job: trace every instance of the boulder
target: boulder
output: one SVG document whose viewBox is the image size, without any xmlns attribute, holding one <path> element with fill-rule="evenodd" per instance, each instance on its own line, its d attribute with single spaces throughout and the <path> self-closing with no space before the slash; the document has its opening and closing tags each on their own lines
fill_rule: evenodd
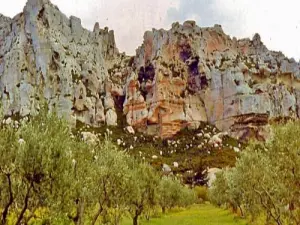
<svg viewBox="0 0 300 225">
<path fill-rule="evenodd" d="M 170 166 L 166 164 L 163 164 L 162 166 L 162 170 L 164 173 L 168 173 L 167 174 L 172 172 L 172 170 Z"/>
<path fill-rule="evenodd" d="M 98 140 L 98 137 L 94 134 L 90 132 L 81 132 L 82 138 L 83 141 L 89 144 L 93 145 L 97 144 Z"/>
<path fill-rule="evenodd" d="M 135 134 L 135 131 L 132 126 L 128 126 L 127 125 L 126 130 L 129 134 Z"/>
<path fill-rule="evenodd" d="M 117 126 L 117 118 L 118 120 L 116 112 L 112 109 L 109 109 L 106 114 L 106 124 L 109 126 Z"/>
<path fill-rule="evenodd" d="M 212 184 L 216 178 L 216 175 L 217 173 L 222 171 L 221 169 L 217 168 L 208 168 L 206 171 L 207 175 L 206 178 L 207 182 L 207 186 L 210 187 L 211 187 Z"/>
</svg>

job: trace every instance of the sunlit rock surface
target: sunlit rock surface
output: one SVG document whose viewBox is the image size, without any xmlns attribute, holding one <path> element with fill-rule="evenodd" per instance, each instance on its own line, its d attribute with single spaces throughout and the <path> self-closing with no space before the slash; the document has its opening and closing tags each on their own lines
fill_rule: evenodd
<svg viewBox="0 0 300 225">
<path fill-rule="evenodd" d="M 175 22 L 170 30 L 154 30 L 145 32 L 143 44 L 137 48 L 136 55 L 131 57 L 119 52 L 115 44 L 114 33 L 107 28 L 101 29 L 97 22 L 92 32 L 82 27 L 80 19 L 73 16 L 68 18 L 48 0 L 29 0 L 21 13 L 10 19 L 0 15 L 0 93 L 6 117 L 25 117 L 37 113 L 42 105 L 46 102 L 51 110 L 54 110 L 73 124 L 82 123 L 93 127 L 108 126 L 132 126 L 135 130 L 167 138 L 174 135 L 183 128 L 197 129 L 203 121 L 215 125 L 220 131 L 227 131 L 232 136 L 245 140 L 252 137 L 263 141 L 267 136 L 270 121 L 286 118 L 300 118 L 300 64 L 294 60 L 286 57 L 281 53 L 268 50 L 257 33 L 252 39 L 240 39 L 232 38 L 224 33 L 220 25 L 208 28 L 200 28 L 192 21 L 187 21 L 182 25 Z"/>
</svg>

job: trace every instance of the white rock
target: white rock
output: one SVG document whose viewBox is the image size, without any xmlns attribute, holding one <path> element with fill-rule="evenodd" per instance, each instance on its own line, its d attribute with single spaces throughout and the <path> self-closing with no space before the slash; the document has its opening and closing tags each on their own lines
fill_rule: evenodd
<svg viewBox="0 0 300 225">
<path fill-rule="evenodd" d="M 131 145 L 130 148 L 131 150 L 135 148 Z"/>
<path fill-rule="evenodd" d="M 236 147 L 233 147 L 233 150 L 237 153 L 241 152 L 240 151 L 240 149 Z"/>
<path fill-rule="evenodd" d="M 131 134 L 135 134 L 135 132 L 132 126 L 127 126 L 126 129 L 127 132 Z"/>
<path fill-rule="evenodd" d="M 207 133 L 203 135 L 205 136 L 203 137 L 210 139 L 211 137 L 209 133 Z"/>
<path fill-rule="evenodd" d="M 161 157 L 163 154 L 163 152 L 161 150 L 160 153 Z"/>
<path fill-rule="evenodd" d="M 214 145 L 216 144 L 221 145 L 222 143 L 222 138 L 218 135 L 214 135 L 211 139 L 210 137 L 209 144 Z"/>
<path fill-rule="evenodd" d="M 154 155 L 153 154 L 152 159 L 158 159 L 158 156 Z"/>
<path fill-rule="evenodd" d="M 137 137 L 135 135 L 134 139 L 135 143 L 137 141 Z"/>
<path fill-rule="evenodd" d="M 74 165 L 76 164 L 76 160 L 74 158 L 72 161 L 73 166 Z"/>
<path fill-rule="evenodd" d="M 117 115 L 115 111 L 116 110 L 110 109 L 109 109 L 106 114 L 106 124 L 109 126 L 117 126 Z"/>
<path fill-rule="evenodd" d="M 178 162 L 173 162 L 173 166 L 176 168 L 180 167 L 179 166 Z"/>
<path fill-rule="evenodd" d="M 197 137 L 202 137 L 203 135 L 203 133 L 199 133 L 198 132 Z"/>
<path fill-rule="evenodd" d="M 162 170 L 164 171 L 162 172 L 169 173 L 172 171 L 170 166 L 166 164 L 163 164 Z"/>
<path fill-rule="evenodd" d="M 94 145 L 97 143 L 98 139 L 96 135 L 90 132 L 81 132 L 82 138 L 83 141 L 89 144 Z"/>
<path fill-rule="evenodd" d="M 6 125 L 10 125 L 12 123 L 12 119 L 9 117 L 8 117 L 5 122 Z"/>
<path fill-rule="evenodd" d="M 120 146 L 122 144 L 122 140 L 121 139 L 117 139 L 117 144 Z"/>
<path fill-rule="evenodd" d="M 207 172 L 207 177 L 206 177 L 208 181 L 207 182 L 208 187 L 212 187 L 211 186 L 213 182 L 216 178 L 216 174 L 222 170 L 218 168 L 210 168 L 204 171 L 203 172 L 203 173 Z"/>
<path fill-rule="evenodd" d="M 21 138 L 21 139 L 18 140 L 18 142 L 20 145 L 25 144 L 25 140 Z"/>
</svg>

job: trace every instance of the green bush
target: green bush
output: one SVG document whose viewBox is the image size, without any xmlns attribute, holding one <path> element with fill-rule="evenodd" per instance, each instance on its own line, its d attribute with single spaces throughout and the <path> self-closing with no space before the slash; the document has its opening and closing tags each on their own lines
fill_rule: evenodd
<svg viewBox="0 0 300 225">
<path fill-rule="evenodd" d="M 208 192 L 207 187 L 203 186 L 196 186 L 194 189 L 197 197 L 200 202 L 203 202 L 208 201 Z"/>
</svg>

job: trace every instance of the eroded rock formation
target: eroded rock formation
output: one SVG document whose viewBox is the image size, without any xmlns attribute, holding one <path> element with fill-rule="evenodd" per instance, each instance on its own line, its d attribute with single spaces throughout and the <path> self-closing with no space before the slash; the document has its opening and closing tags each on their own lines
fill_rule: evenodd
<svg viewBox="0 0 300 225">
<path fill-rule="evenodd" d="M 114 40 L 114 33 L 106 28 L 102 30 L 95 25 L 94 31 L 90 32 L 82 27 L 80 19 L 73 16 L 68 18 L 47 0 L 28 0 L 23 12 L 11 19 L 0 17 L 0 40 L 0 89 L 5 115 L 9 116 L 16 114 L 23 117 L 37 112 L 44 98 L 51 108 L 55 108 L 59 114 L 74 122 L 79 121 L 94 126 L 99 126 L 107 120 L 110 125 L 116 123 L 116 116 L 114 110 L 114 104 L 108 108 L 103 107 L 104 99 L 110 98 L 110 93 L 105 91 L 105 83 L 108 79 L 108 70 L 106 61 L 118 53 Z"/>
<path fill-rule="evenodd" d="M 46 101 L 51 110 L 56 110 L 58 115 L 66 117 L 73 125 L 80 122 L 94 127 L 106 125 L 115 126 L 119 123 L 149 134 L 170 137 L 183 128 L 197 129 L 202 122 L 207 122 L 236 137 L 243 139 L 250 137 L 261 139 L 266 137 L 269 121 L 284 118 L 300 118 L 300 64 L 286 57 L 280 52 L 269 51 L 262 42 L 258 33 L 251 39 L 238 40 L 225 34 L 219 24 L 209 28 L 200 28 L 192 21 L 187 21 L 182 25 L 175 22 L 170 30 L 157 30 L 147 31 L 144 36 L 144 43 L 138 48 L 133 58 L 119 53 L 114 40 L 114 33 L 107 28 L 101 29 L 97 22 L 92 32 L 82 28 L 80 19 L 73 16 L 68 18 L 48 0 L 28 0 L 23 12 L 11 19 L 0 15 L 0 93 L 6 117 L 23 117 L 37 113 L 42 103 Z"/>
<path fill-rule="evenodd" d="M 152 32 L 146 32 L 143 45 L 137 51 L 137 55 L 135 59 L 136 68 L 139 73 L 139 80 L 141 88 L 147 86 L 144 90 L 148 106 L 148 120 L 156 124 L 160 124 L 161 135 L 166 138 L 186 126 L 196 129 L 202 121 L 211 123 L 221 130 L 229 131 L 232 136 L 244 139 L 251 137 L 263 139 L 267 136 L 269 121 L 284 118 L 299 118 L 299 100 L 300 82 L 299 64 L 295 60 L 286 58 L 282 53 L 269 51 L 261 41 L 260 37 L 257 33 L 252 40 L 231 38 L 223 32 L 221 26 L 217 25 L 211 28 L 200 28 L 192 21 L 188 21 L 181 25 L 175 22 L 169 31 L 152 29 Z"/>
</svg>

